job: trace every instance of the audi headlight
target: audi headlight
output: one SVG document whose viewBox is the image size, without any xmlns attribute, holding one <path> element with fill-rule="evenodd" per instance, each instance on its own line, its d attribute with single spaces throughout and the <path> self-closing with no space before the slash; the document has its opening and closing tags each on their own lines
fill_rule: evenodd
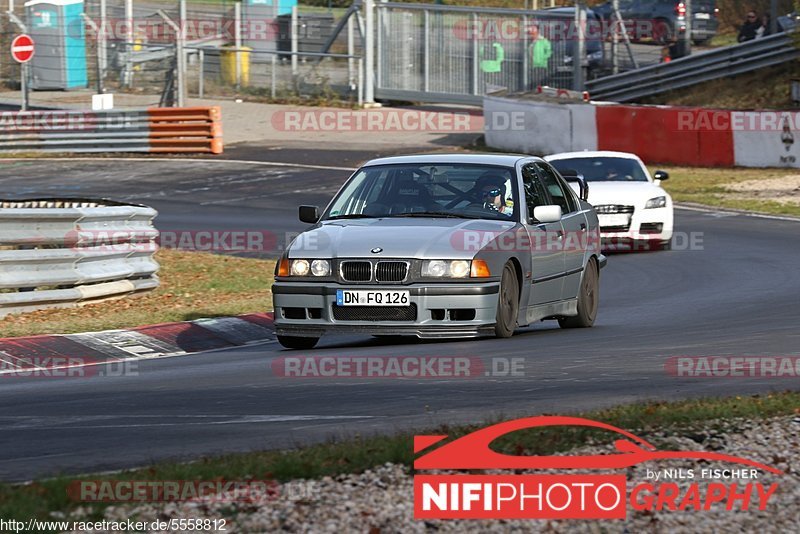
<svg viewBox="0 0 800 534">
<path fill-rule="evenodd" d="M 660 197 L 655 197 L 648 200 L 645 206 L 645 209 L 650 209 L 661 208 L 666 207 L 667 203 L 666 196 L 658 196 Z"/>
<path fill-rule="evenodd" d="M 428 260 L 422 263 L 422 277 L 441 278 L 466 278 L 470 276 L 471 262 L 464 260 Z"/>
</svg>

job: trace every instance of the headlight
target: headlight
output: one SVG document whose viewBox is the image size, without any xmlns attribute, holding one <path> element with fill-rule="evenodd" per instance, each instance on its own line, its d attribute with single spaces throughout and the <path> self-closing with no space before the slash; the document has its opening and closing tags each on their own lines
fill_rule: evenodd
<svg viewBox="0 0 800 534">
<path fill-rule="evenodd" d="M 315 277 L 325 277 L 331 275 L 330 261 L 321 259 L 313 260 L 300 259 L 290 260 L 284 258 L 280 262 L 276 274 L 279 276 L 294 276 L 303 277 L 311 275 Z"/>
<path fill-rule="evenodd" d="M 423 262 L 421 271 L 422 277 L 433 278 L 464 278 L 477 277 L 481 278 L 491 276 L 489 269 L 484 260 L 476 260 L 472 261 L 462 260 L 428 260 Z"/>
<path fill-rule="evenodd" d="M 310 266 L 308 260 L 293 260 L 291 264 L 290 272 L 292 276 L 306 276 L 310 270 Z"/>
<path fill-rule="evenodd" d="M 645 206 L 645 209 L 650 209 L 666 207 L 667 203 L 666 196 L 660 196 L 658 197 L 652 198 L 648 200 Z"/>
<path fill-rule="evenodd" d="M 311 264 L 311 272 L 313 276 L 322 277 L 327 276 L 331 273 L 330 265 L 329 261 L 325 260 L 314 260 Z"/>
<path fill-rule="evenodd" d="M 463 260 L 426 260 L 422 266 L 422 277 L 440 278 L 444 277 L 453 278 L 465 278 L 470 276 L 471 261 Z"/>
</svg>

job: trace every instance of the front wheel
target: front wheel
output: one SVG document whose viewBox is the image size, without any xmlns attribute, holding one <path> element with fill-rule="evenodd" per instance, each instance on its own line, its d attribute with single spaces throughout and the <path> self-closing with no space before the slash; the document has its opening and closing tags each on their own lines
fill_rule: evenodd
<svg viewBox="0 0 800 534">
<path fill-rule="evenodd" d="M 519 309 L 519 284 L 514 267 L 510 261 L 504 267 L 501 280 L 497 310 L 496 314 L 495 333 L 496 337 L 501 338 L 510 338 L 513 334 L 517 324 L 517 317 Z"/>
<path fill-rule="evenodd" d="M 596 260 L 592 258 L 587 265 L 581 285 L 578 297 L 578 315 L 570 317 L 562 317 L 558 321 L 561 328 L 587 328 L 593 326 L 597 313 L 599 302 L 599 273 Z"/>
<path fill-rule="evenodd" d="M 278 335 L 277 337 L 278 341 L 283 347 L 291 349 L 308 350 L 314 348 L 319 341 L 319 337 L 300 337 L 294 336 Z"/>
</svg>

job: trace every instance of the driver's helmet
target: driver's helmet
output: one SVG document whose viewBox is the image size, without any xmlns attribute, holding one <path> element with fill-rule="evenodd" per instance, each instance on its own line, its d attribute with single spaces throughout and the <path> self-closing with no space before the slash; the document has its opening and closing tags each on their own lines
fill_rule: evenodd
<svg viewBox="0 0 800 534">
<path fill-rule="evenodd" d="M 474 188 L 476 200 L 480 202 L 485 202 L 495 199 L 493 198 L 501 194 L 501 204 L 505 204 L 506 200 L 506 178 L 493 171 L 488 171 L 477 179 Z"/>
</svg>

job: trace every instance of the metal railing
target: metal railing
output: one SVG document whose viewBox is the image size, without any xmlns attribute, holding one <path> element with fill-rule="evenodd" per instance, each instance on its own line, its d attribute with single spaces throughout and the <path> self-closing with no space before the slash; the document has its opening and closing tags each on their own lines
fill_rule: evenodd
<svg viewBox="0 0 800 534">
<path fill-rule="evenodd" d="M 158 212 L 150 207 L 92 200 L 7 200 L 0 201 L 0 316 L 53 307 L 68 307 L 89 302 L 121 297 L 154 289 L 160 284 L 156 273 L 159 267 L 153 256 L 157 248 L 158 231 L 151 225 Z"/>
<path fill-rule="evenodd" d="M 266 50 L 255 50 L 245 47 L 190 47 L 185 48 L 191 66 L 188 75 L 188 91 L 201 99 L 229 92 L 231 87 L 236 87 L 239 93 L 250 93 L 275 99 L 293 96 L 327 96 L 352 100 L 360 105 L 364 102 L 364 67 L 362 56 L 347 54 Z"/>
<path fill-rule="evenodd" d="M 794 60 L 800 57 L 800 51 L 796 43 L 795 34 L 781 33 L 775 35 L 690 56 L 669 62 L 643 68 L 616 75 L 599 78 L 587 82 L 586 87 L 593 99 L 626 102 L 725 77 L 744 73 Z"/>
<path fill-rule="evenodd" d="M 375 4 L 377 12 L 376 33 L 376 69 L 375 96 L 384 99 L 480 104 L 484 95 L 502 88 L 512 92 L 531 90 L 540 85 L 573 89 L 573 69 L 569 48 L 575 44 L 559 38 L 565 27 L 573 22 L 573 16 L 553 12 L 511 9 L 384 2 Z M 552 50 L 544 66 L 532 66 L 532 41 L 530 30 L 535 25 L 548 40 Z"/>
</svg>

